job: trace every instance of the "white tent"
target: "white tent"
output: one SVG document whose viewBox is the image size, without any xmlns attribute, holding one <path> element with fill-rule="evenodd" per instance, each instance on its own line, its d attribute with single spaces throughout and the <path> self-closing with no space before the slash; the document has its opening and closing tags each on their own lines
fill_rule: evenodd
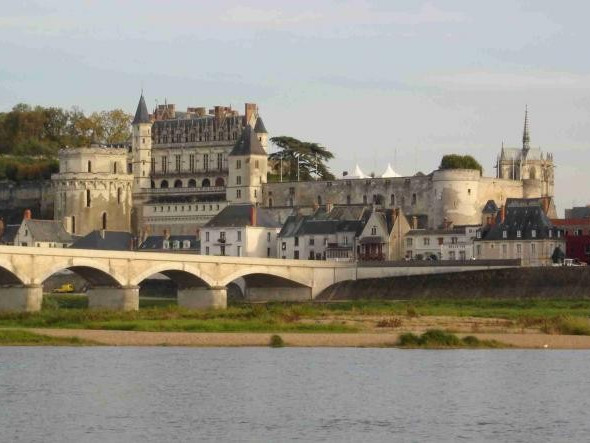
<svg viewBox="0 0 590 443">
<path fill-rule="evenodd" d="M 383 178 L 390 178 L 401 177 L 401 175 L 394 171 L 391 166 L 392 165 L 388 164 L 386 169 L 382 175 L 380 176 Z"/>
<path fill-rule="evenodd" d="M 369 176 L 365 175 L 357 164 L 353 172 L 344 178 L 361 179 L 366 178 L 370 178 Z"/>
</svg>

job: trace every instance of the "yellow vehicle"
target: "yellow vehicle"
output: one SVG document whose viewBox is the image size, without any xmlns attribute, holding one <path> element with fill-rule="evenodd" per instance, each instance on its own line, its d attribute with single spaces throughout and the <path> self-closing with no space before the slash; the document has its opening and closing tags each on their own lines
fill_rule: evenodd
<svg viewBox="0 0 590 443">
<path fill-rule="evenodd" d="M 51 292 L 56 293 L 70 293 L 74 292 L 74 285 L 71 283 L 63 283 L 61 287 L 57 288 L 56 288 Z"/>
</svg>

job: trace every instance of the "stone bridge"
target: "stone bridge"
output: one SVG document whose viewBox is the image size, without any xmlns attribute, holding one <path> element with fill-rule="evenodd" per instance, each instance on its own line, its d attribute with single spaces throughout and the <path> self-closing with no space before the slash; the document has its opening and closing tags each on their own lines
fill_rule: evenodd
<svg viewBox="0 0 590 443">
<path fill-rule="evenodd" d="M 108 251 L 7 246 L 0 246 L 0 310 L 35 311 L 40 310 L 43 293 L 42 284 L 48 277 L 65 270 L 73 271 L 89 282 L 88 294 L 90 307 L 123 310 L 137 310 L 139 305 L 139 283 L 156 274 L 163 274 L 176 283 L 178 304 L 188 308 L 225 308 L 227 304 L 227 285 L 239 279 L 245 280 L 245 299 L 265 301 L 270 300 L 300 301 L 313 299 L 322 291 L 333 284 L 346 280 L 431 273 L 443 273 L 504 267 L 514 267 L 515 263 L 465 263 L 452 266 L 378 265 L 372 266 L 323 261 L 288 260 L 242 257 L 223 257 L 167 253 L 157 253 L 126 251 Z"/>
</svg>

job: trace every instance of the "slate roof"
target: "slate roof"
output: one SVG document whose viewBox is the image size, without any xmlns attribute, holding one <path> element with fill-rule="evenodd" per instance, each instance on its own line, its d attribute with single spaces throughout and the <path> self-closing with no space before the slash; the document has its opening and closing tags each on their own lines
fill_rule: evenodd
<svg viewBox="0 0 590 443">
<path fill-rule="evenodd" d="M 582 207 L 574 207 L 570 209 L 566 209 L 567 217 L 568 218 L 583 218 L 590 217 L 590 207 L 586 206 Z"/>
<path fill-rule="evenodd" d="M 520 148 L 503 148 L 501 152 L 501 160 L 516 161 L 520 161 L 523 156 L 523 150 Z M 541 160 L 541 152 L 540 148 L 530 148 L 526 156 L 527 160 Z"/>
<path fill-rule="evenodd" d="M 1 237 L 0 238 L 0 243 L 3 244 L 10 244 L 14 243 L 14 239 L 20 227 L 20 224 L 10 224 L 4 226 L 4 230 Z"/>
<path fill-rule="evenodd" d="M 270 211 L 250 204 L 238 204 L 227 206 L 223 209 L 207 223 L 203 226 L 208 228 L 221 227 L 241 227 L 252 226 L 251 221 L 251 210 L 253 207 L 256 212 L 256 226 L 260 227 L 275 228 L 280 228 L 281 226 L 273 217 Z"/>
<path fill-rule="evenodd" d="M 133 243 L 133 235 L 127 232 L 117 231 L 102 231 L 96 230 L 75 241 L 70 247 L 76 249 L 112 250 L 128 250 L 132 249 Z"/>
<path fill-rule="evenodd" d="M 60 221 L 48 220 L 38 220 L 30 219 L 22 221 L 27 224 L 26 225 L 34 241 L 47 242 L 53 242 L 68 243 L 72 242 L 73 238 L 65 229 L 63 225 Z"/>
<path fill-rule="evenodd" d="M 229 155 L 232 156 L 257 155 L 267 155 L 259 140 L 256 134 L 250 125 L 247 125 L 243 131 L 240 137 L 234 146 L 232 150 Z"/>
<path fill-rule="evenodd" d="M 147 123 L 151 122 L 143 94 L 140 97 L 140 98 L 134 118 L 132 124 Z"/>
<path fill-rule="evenodd" d="M 261 117 L 258 117 L 255 123 L 254 132 L 257 133 L 267 133 L 265 126 Z"/>
<path fill-rule="evenodd" d="M 492 213 L 496 213 L 498 210 L 498 208 L 494 200 L 488 200 L 486 204 L 482 210 L 482 213 L 487 214 Z"/>
<path fill-rule="evenodd" d="M 501 210 L 497 216 L 497 223 L 482 230 L 481 240 L 526 240 L 551 238 L 549 232 L 551 231 L 552 238 L 557 238 L 557 233 L 558 229 L 554 227 L 551 221 L 544 212 L 541 199 L 507 199 L 505 206 L 505 216 L 504 221 L 501 221 Z M 536 236 L 531 236 L 534 229 Z M 506 231 L 506 237 L 504 237 L 504 231 Z M 517 235 L 520 230 L 520 237 Z"/>
<path fill-rule="evenodd" d="M 289 215 L 285 221 L 279 233 L 279 237 L 285 238 L 286 237 L 291 237 L 296 236 L 298 231 L 300 227 L 306 220 L 310 219 L 310 216 L 294 215 Z"/>
<path fill-rule="evenodd" d="M 170 243 L 170 249 L 177 250 L 183 250 L 200 251 L 200 241 L 196 235 L 171 235 L 168 239 Z M 141 244 L 138 249 L 142 251 L 151 250 L 164 250 L 163 243 L 166 237 L 162 236 L 150 236 L 145 239 Z M 176 249 L 173 248 L 172 245 L 174 241 L 179 241 L 180 245 L 179 244 L 180 248 Z M 183 248 L 184 243 L 187 239 L 190 243 L 190 248 Z"/>
</svg>

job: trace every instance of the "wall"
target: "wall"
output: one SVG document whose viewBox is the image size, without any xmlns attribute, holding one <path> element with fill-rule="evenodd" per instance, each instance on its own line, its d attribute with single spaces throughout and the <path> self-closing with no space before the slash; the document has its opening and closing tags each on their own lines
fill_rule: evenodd
<svg viewBox="0 0 590 443">
<path fill-rule="evenodd" d="M 590 267 L 538 267 L 536 268 L 520 268 L 478 271 L 449 274 L 415 275 L 416 276 L 366 279 L 354 281 L 348 280 L 331 286 L 318 295 L 318 300 L 384 299 L 401 300 L 442 298 L 463 298 L 467 299 L 490 298 L 590 298 Z"/>
<path fill-rule="evenodd" d="M 53 219 L 54 205 L 54 191 L 49 180 L 39 181 L 26 181 L 18 183 L 7 181 L 0 182 L 0 214 L 5 224 L 16 224 L 22 221 L 24 211 L 29 208 L 32 214 L 32 218 L 39 219 Z"/>
</svg>

